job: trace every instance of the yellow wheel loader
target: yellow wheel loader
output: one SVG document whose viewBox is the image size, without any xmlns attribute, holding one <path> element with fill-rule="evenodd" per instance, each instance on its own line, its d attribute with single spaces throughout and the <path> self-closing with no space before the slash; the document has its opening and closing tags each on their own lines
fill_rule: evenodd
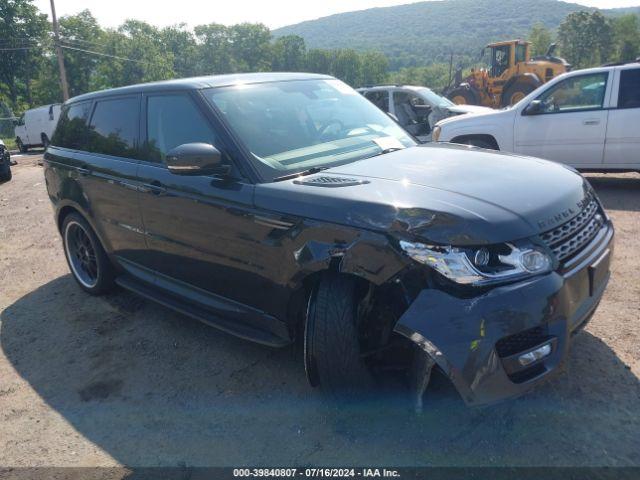
<svg viewBox="0 0 640 480">
<path fill-rule="evenodd" d="M 513 40 L 489 44 L 483 51 L 484 57 L 488 50 L 490 57 L 490 68 L 473 68 L 469 76 L 462 78 L 461 70 L 457 70 L 454 84 L 445 90 L 446 96 L 457 104 L 471 104 L 499 108 L 515 104 L 541 85 L 555 77 L 570 70 L 570 66 L 564 59 L 553 56 L 556 44 L 551 44 L 545 56 L 530 58 L 530 52 L 531 43 L 523 40 Z"/>
</svg>

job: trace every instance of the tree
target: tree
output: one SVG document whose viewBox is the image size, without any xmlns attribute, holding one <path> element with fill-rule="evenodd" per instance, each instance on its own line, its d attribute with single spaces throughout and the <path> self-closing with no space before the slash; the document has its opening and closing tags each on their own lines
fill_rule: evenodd
<svg viewBox="0 0 640 480">
<path fill-rule="evenodd" d="M 366 52 L 361 55 L 361 73 L 362 77 L 361 79 L 362 85 L 373 85 L 383 83 L 386 78 L 389 65 L 387 57 L 383 54 L 379 52 Z"/>
<path fill-rule="evenodd" d="M 303 38 L 296 35 L 288 35 L 279 38 L 274 42 L 272 50 L 272 69 L 276 71 L 300 71 L 304 68 L 306 51 L 306 46 Z"/>
<path fill-rule="evenodd" d="M 539 23 L 533 26 L 527 38 L 532 43 L 531 50 L 531 56 L 541 56 L 545 54 L 553 41 L 553 37 L 551 31 L 542 24 Z"/>
<path fill-rule="evenodd" d="M 86 9 L 77 14 L 61 17 L 59 22 L 61 42 L 64 47 L 65 61 L 70 94 L 72 96 L 90 91 L 93 76 L 97 65 L 101 62 L 101 57 L 80 50 L 95 51 L 101 51 L 104 32 L 90 11 Z"/>
<path fill-rule="evenodd" d="M 640 26 L 638 16 L 633 14 L 627 14 L 614 19 L 612 23 L 614 40 L 616 47 L 616 60 L 622 62 L 629 62 L 634 60 L 640 56 Z"/>
<path fill-rule="evenodd" d="M 359 55 L 354 49 L 341 49 L 334 51 L 331 67 L 331 74 L 349 84 L 352 86 L 357 87 L 362 85 L 362 79 L 361 60 Z"/>
<path fill-rule="evenodd" d="M 604 63 L 610 59 L 612 51 L 613 42 L 611 25 L 600 11 L 580 11 L 569 14 L 561 24 L 559 29 L 558 36 L 561 46 L 563 56 L 576 68 L 584 68 Z"/>
<path fill-rule="evenodd" d="M 197 69 L 199 74 L 211 74 L 230 73 L 235 71 L 235 62 L 233 61 L 231 47 L 231 32 L 226 26 L 213 23 L 212 24 L 196 26 L 194 30 L 197 39 L 199 43 L 197 51 L 198 64 Z"/>
<path fill-rule="evenodd" d="M 243 23 L 229 27 L 230 38 L 231 42 L 231 52 L 236 64 L 237 71 L 246 72 L 269 71 L 271 66 L 271 34 L 269 29 L 263 24 L 257 24 Z"/>
<path fill-rule="evenodd" d="M 38 64 L 43 55 L 42 45 L 47 43 L 49 26 L 45 15 L 40 13 L 30 0 L 0 0 L 0 36 L 2 48 L 12 48 L 17 50 L 6 50 L 2 52 L 2 60 L 0 64 L 0 83 L 6 85 L 8 97 L 14 109 L 19 110 L 19 102 L 30 103 L 30 84 L 33 77 L 37 74 Z"/>
<path fill-rule="evenodd" d="M 330 51 L 322 49 L 310 49 L 307 53 L 305 61 L 305 71 L 313 73 L 326 74 L 331 74 L 331 68 L 332 56 Z"/>
<path fill-rule="evenodd" d="M 449 65 L 444 63 L 437 63 L 421 67 L 414 67 L 404 68 L 390 75 L 390 81 L 394 83 L 414 85 L 425 86 L 437 92 L 441 91 L 448 85 L 449 79 Z"/>
<path fill-rule="evenodd" d="M 186 77 L 193 76 L 198 74 L 198 47 L 193 33 L 187 29 L 185 23 L 173 26 L 165 27 L 160 32 L 161 43 L 165 45 L 166 49 L 173 55 L 173 73 L 178 77 Z"/>
<path fill-rule="evenodd" d="M 104 57 L 100 62 L 93 89 L 107 88 L 170 78 L 174 77 L 173 68 L 173 55 L 162 42 L 159 30 L 155 27 L 144 22 L 133 20 L 128 20 L 116 30 L 106 30 L 104 37 L 105 41 L 102 52 L 113 57 Z"/>
</svg>

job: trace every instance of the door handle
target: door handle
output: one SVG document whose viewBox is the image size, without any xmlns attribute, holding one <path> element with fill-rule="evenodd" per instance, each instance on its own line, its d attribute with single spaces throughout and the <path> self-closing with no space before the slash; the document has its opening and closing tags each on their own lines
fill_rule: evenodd
<svg viewBox="0 0 640 480">
<path fill-rule="evenodd" d="M 144 184 L 140 187 L 140 191 L 144 193 L 151 193 L 155 195 L 162 195 L 166 194 L 166 189 L 160 182 L 154 181 L 153 182 Z"/>
<path fill-rule="evenodd" d="M 584 125 L 591 126 L 599 125 L 600 124 L 600 120 L 596 119 L 591 119 L 589 120 L 584 120 L 583 123 Z"/>
</svg>

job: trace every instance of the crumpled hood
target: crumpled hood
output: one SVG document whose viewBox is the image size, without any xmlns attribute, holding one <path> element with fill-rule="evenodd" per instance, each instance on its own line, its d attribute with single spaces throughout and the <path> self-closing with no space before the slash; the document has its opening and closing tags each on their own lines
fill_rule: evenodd
<svg viewBox="0 0 640 480">
<path fill-rule="evenodd" d="M 374 230 L 392 232 L 436 243 L 458 245 L 477 245 L 505 242 L 533 236 L 563 223 L 579 213 L 581 204 L 590 193 L 590 187 L 580 175 L 564 166 L 543 160 L 448 144 L 428 144 L 386 154 L 326 170 L 318 174 L 287 181 L 257 185 L 255 196 L 256 206 L 293 215 Z M 361 182 L 354 185 L 333 187 L 319 186 L 309 183 L 320 177 L 345 178 Z"/>
</svg>

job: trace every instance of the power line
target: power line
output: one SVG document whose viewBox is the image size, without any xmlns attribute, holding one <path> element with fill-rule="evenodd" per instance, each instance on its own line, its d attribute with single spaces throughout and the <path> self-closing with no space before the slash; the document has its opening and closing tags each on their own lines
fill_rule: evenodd
<svg viewBox="0 0 640 480">
<path fill-rule="evenodd" d="M 108 54 L 83 49 L 66 45 L 61 44 L 60 47 L 66 49 L 74 50 L 95 55 L 107 57 L 141 64 L 152 65 L 151 63 L 139 60 Z"/>
<path fill-rule="evenodd" d="M 42 48 L 39 46 L 31 46 L 29 47 L 20 47 L 4 48 L 0 48 L 0 51 L 13 51 L 28 50 Z"/>
<path fill-rule="evenodd" d="M 70 38 L 59 37 L 62 42 L 73 44 L 86 44 L 92 46 L 96 46 L 108 48 L 108 45 L 80 39 L 68 39 Z"/>
</svg>

